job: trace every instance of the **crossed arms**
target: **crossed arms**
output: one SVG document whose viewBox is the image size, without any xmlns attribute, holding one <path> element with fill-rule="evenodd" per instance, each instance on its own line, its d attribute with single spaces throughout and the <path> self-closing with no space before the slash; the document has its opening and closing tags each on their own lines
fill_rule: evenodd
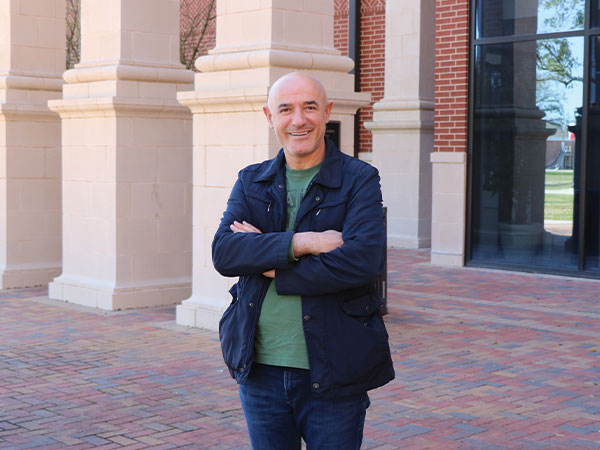
<svg viewBox="0 0 600 450">
<path fill-rule="evenodd" d="M 260 229 L 262 225 L 248 221 L 254 216 L 250 210 L 243 178 L 238 179 L 229 198 L 226 210 L 214 238 L 212 246 L 213 263 L 218 272 L 225 276 L 241 276 L 262 275 L 273 277 L 277 291 L 281 295 L 323 295 L 365 285 L 374 281 L 382 268 L 385 234 L 378 173 L 374 170 L 355 180 L 349 188 L 344 212 L 342 231 L 330 230 L 321 232 L 309 231 L 301 232 L 285 231 L 267 232 Z M 290 261 L 288 255 L 291 242 L 296 261 Z"/>
<path fill-rule="evenodd" d="M 321 232 L 304 232 L 294 233 L 292 237 L 293 254 L 296 259 L 308 254 L 317 255 L 321 253 L 327 253 L 343 245 L 342 233 L 335 230 L 328 230 Z M 245 221 L 240 222 L 234 221 L 230 228 L 235 233 L 262 233 L 262 231 L 251 224 Z M 271 269 L 263 273 L 264 277 L 275 278 L 275 269 Z"/>
</svg>

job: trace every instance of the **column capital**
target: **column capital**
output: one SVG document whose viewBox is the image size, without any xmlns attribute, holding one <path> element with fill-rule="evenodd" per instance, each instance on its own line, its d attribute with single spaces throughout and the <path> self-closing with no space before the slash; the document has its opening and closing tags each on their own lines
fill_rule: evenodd
<svg viewBox="0 0 600 450">
<path fill-rule="evenodd" d="M 198 58 L 195 64 L 196 68 L 202 72 L 208 72 L 230 70 L 238 70 L 271 67 L 279 67 L 300 70 L 326 70 L 346 73 L 353 69 L 355 63 L 351 58 L 337 54 L 319 53 L 296 50 L 268 48 L 270 49 L 255 49 L 244 51 L 211 54 Z"/>
<path fill-rule="evenodd" d="M 434 110 L 434 100 L 414 99 L 408 99 L 384 97 L 382 100 L 373 105 L 373 109 L 376 111 L 398 111 L 421 110 Z"/>
<path fill-rule="evenodd" d="M 244 111 L 251 111 L 262 112 L 263 106 L 267 103 L 268 93 L 268 87 L 260 87 L 256 88 L 237 88 L 218 90 L 186 91 L 178 93 L 178 101 L 191 109 L 193 113 L 235 112 Z M 370 104 L 370 92 L 353 92 L 328 90 L 328 99 L 333 102 L 332 114 L 354 114 L 361 107 Z"/>
<path fill-rule="evenodd" d="M 88 118 L 97 117 L 101 118 L 120 117 L 175 119 L 190 120 L 189 110 L 173 99 L 165 99 L 161 102 L 154 99 L 110 97 L 99 97 L 97 98 L 84 98 L 62 99 L 52 100 L 48 101 L 48 107 L 54 112 L 59 114 L 62 119 L 73 118 Z"/>
<path fill-rule="evenodd" d="M 171 83 L 193 83 L 194 75 L 193 71 L 185 70 L 182 65 L 178 68 L 151 66 L 141 66 L 118 63 L 113 64 L 95 65 L 88 66 L 84 65 L 79 65 L 74 69 L 64 72 L 63 77 L 64 81 L 68 83 L 78 83 L 111 80 L 120 80 L 141 81 Z"/>
<path fill-rule="evenodd" d="M 35 76 L 27 75 L 23 75 L 7 73 L 8 74 L 0 74 L 0 89 L 23 89 L 32 90 L 55 91 L 62 92 L 63 80 L 59 77 Z"/>
<path fill-rule="evenodd" d="M 388 132 L 397 133 L 413 133 L 418 132 L 429 133 L 433 133 L 434 127 L 434 102 L 429 100 L 415 99 L 385 98 L 376 103 L 373 107 L 374 112 L 373 117 L 373 121 L 364 123 L 364 127 L 375 133 L 384 133 Z"/>
</svg>

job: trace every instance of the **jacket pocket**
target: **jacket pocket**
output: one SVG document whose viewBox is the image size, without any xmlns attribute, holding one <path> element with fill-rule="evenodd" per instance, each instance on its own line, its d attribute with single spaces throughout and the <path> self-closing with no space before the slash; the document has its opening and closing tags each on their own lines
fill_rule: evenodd
<svg viewBox="0 0 600 450">
<path fill-rule="evenodd" d="M 236 344 L 239 337 L 235 331 L 235 312 L 239 303 L 237 293 L 238 283 L 235 283 L 229 291 L 232 296 L 232 299 L 230 304 L 224 312 L 219 322 L 219 334 L 223 358 L 227 366 L 231 368 L 236 365 Z"/>
<path fill-rule="evenodd" d="M 380 308 L 382 301 L 376 294 L 368 294 L 355 299 L 340 302 L 341 311 L 330 321 L 328 333 L 329 353 L 334 385 L 340 386 L 357 385 L 368 385 L 373 378 L 385 367 L 390 363 L 390 351 L 388 341 L 388 335 L 381 315 Z"/>
<path fill-rule="evenodd" d="M 234 378 L 247 367 L 252 356 L 253 344 L 253 328 L 257 320 L 258 308 L 249 306 L 249 302 L 256 302 L 260 292 L 260 285 L 265 282 L 261 276 L 241 276 L 237 284 L 229 290 L 232 295 L 232 301 L 221 317 L 219 324 L 219 335 L 222 354 L 225 362 Z"/>
<path fill-rule="evenodd" d="M 341 231 L 344 222 L 346 206 L 345 199 L 337 197 L 331 199 L 327 199 L 321 204 L 315 207 L 311 212 L 311 231 L 323 231 L 333 229 Z"/>
<path fill-rule="evenodd" d="M 245 311 L 240 311 L 240 305 L 241 285 L 244 279 L 241 277 L 239 282 L 233 285 L 229 291 L 232 296 L 231 303 L 224 312 L 219 322 L 219 335 L 223 359 L 230 370 L 238 370 L 243 367 L 244 363 L 246 342 L 246 322 L 244 321 Z"/>
<path fill-rule="evenodd" d="M 263 232 L 275 231 L 274 226 L 273 213 L 274 215 L 274 200 L 268 196 L 253 192 L 248 192 L 247 197 L 248 209 L 252 217 L 244 218 L 258 228 Z"/>
<path fill-rule="evenodd" d="M 375 294 L 370 294 L 351 300 L 341 302 L 341 309 L 348 315 L 360 319 L 369 319 L 375 312 L 380 310 L 381 306 L 383 305 L 383 301 Z"/>
<path fill-rule="evenodd" d="M 230 306 L 237 302 L 238 298 L 238 288 L 239 282 L 236 282 L 229 290 L 230 295 L 232 296 L 232 300 L 231 301 Z"/>
</svg>

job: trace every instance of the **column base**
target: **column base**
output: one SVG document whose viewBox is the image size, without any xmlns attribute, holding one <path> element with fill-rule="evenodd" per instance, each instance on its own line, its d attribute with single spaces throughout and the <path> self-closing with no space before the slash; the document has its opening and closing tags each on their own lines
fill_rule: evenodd
<svg viewBox="0 0 600 450">
<path fill-rule="evenodd" d="M 388 232 L 387 239 L 387 244 L 389 248 L 419 249 L 431 247 L 431 239 L 428 237 L 420 238 L 406 235 L 396 234 Z"/>
<path fill-rule="evenodd" d="M 49 284 L 49 298 L 85 306 L 107 310 L 117 310 L 168 305 L 173 305 L 190 296 L 191 292 L 191 283 L 172 284 L 111 289 L 72 281 L 63 280 L 59 278 Z"/>
<path fill-rule="evenodd" d="M 191 297 L 176 307 L 176 323 L 179 325 L 202 328 L 213 331 L 218 331 L 219 327 L 219 322 L 226 307 L 222 307 L 212 304 L 211 300 L 205 298 Z"/>
<path fill-rule="evenodd" d="M 460 267 L 464 266 L 464 254 L 456 254 L 444 253 L 432 251 L 431 254 L 431 264 L 452 267 Z"/>
<path fill-rule="evenodd" d="M 26 288 L 46 285 L 61 273 L 61 267 L 49 267 L 47 268 L 33 268 L 29 269 L 25 268 L 19 269 L 6 269 L 2 270 L 0 278 L 1 285 L 0 289 Z"/>
</svg>

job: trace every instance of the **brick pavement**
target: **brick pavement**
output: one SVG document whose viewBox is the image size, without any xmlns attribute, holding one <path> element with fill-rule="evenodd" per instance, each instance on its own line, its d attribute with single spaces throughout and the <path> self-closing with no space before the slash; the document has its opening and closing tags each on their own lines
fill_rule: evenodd
<svg viewBox="0 0 600 450">
<path fill-rule="evenodd" d="M 456 269 L 430 266 L 427 251 L 393 250 L 389 257 L 389 314 L 387 318 L 398 379 L 371 394 L 372 404 L 368 411 L 363 449 L 600 449 L 600 282 L 595 281 L 472 269 Z M 216 333 L 176 326 L 173 307 L 108 313 L 49 300 L 44 289 L 0 291 L 0 449 L 173 448 L 232 449 L 249 448 L 235 384 L 223 368 Z"/>
</svg>

